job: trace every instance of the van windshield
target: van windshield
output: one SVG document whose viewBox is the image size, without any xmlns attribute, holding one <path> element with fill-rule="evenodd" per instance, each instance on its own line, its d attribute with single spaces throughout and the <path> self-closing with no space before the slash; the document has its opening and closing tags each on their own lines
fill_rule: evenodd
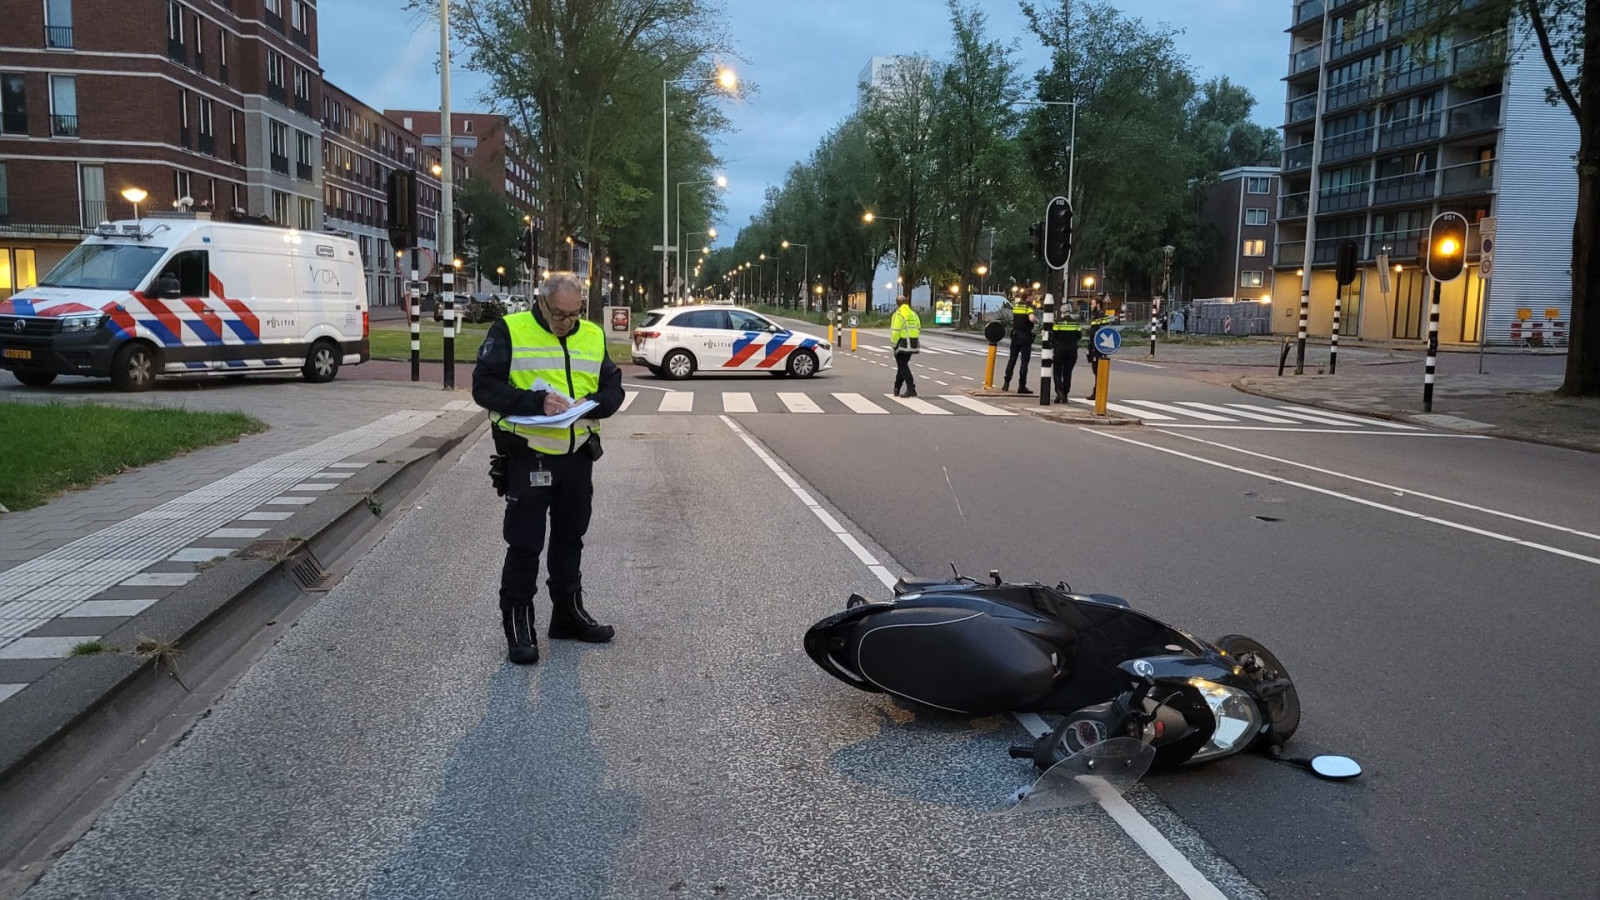
<svg viewBox="0 0 1600 900">
<path fill-rule="evenodd" d="M 164 247 L 106 243 L 83 243 L 76 248 L 37 283 L 41 287 L 73 288 L 103 290 L 132 291 L 140 285 L 166 251 Z"/>
</svg>

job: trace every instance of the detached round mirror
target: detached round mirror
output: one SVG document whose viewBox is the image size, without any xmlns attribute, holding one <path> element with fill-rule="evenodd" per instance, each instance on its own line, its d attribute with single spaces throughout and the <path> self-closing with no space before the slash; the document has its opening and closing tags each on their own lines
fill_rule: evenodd
<svg viewBox="0 0 1600 900">
<path fill-rule="evenodd" d="M 1354 778 L 1362 774 L 1362 770 L 1358 762 L 1349 757 L 1333 755 L 1319 755 L 1309 760 L 1309 768 L 1319 777 L 1332 780 L 1345 780 Z"/>
</svg>

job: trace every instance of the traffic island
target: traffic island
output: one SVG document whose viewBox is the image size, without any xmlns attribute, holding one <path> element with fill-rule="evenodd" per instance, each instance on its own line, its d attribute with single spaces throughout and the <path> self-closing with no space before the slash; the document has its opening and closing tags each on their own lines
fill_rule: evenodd
<svg viewBox="0 0 1600 900">
<path fill-rule="evenodd" d="M 1001 391 L 996 389 L 966 388 L 962 392 L 974 398 L 988 402 L 1002 404 L 1007 408 L 1037 416 L 1048 420 L 1073 424 L 1117 426 L 1142 424 L 1142 420 L 1108 411 L 1104 416 L 1096 415 L 1092 406 L 1081 403 L 1061 402 L 1053 401 L 1050 406 L 1040 406 L 1038 394 L 1019 394 L 1013 391 Z"/>
</svg>

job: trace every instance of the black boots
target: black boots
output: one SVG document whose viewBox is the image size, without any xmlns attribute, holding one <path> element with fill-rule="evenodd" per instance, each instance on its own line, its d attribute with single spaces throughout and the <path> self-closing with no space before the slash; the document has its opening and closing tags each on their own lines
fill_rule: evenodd
<svg viewBox="0 0 1600 900">
<path fill-rule="evenodd" d="M 917 393 L 913 385 L 908 385 L 904 391 L 900 396 L 907 398 L 912 398 L 917 397 Z"/>
<path fill-rule="evenodd" d="M 1024 385 L 1020 386 L 1017 392 L 1020 395 L 1031 395 L 1035 393 L 1035 392 Z"/>
<path fill-rule="evenodd" d="M 533 607 L 529 605 L 502 609 L 503 626 L 508 646 L 507 659 L 512 663 L 518 665 L 529 665 L 539 662 L 539 652 L 535 637 Z"/>
<path fill-rule="evenodd" d="M 600 624 L 587 613 L 582 604 L 582 595 L 580 591 L 570 594 L 552 596 L 553 612 L 547 635 L 552 639 L 572 639 L 592 643 L 607 643 L 614 637 L 614 627 Z"/>
<path fill-rule="evenodd" d="M 1010 379 L 1008 378 L 1003 381 L 1003 384 L 1001 390 L 1003 392 L 1010 392 Z"/>
</svg>

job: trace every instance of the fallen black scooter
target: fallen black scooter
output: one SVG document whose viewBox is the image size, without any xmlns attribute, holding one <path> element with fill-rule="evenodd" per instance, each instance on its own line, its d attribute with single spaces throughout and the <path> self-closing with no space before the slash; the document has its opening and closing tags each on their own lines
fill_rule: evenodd
<svg viewBox="0 0 1600 900">
<path fill-rule="evenodd" d="M 888 693 L 932 708 L 968 715 L 1026 712 L 1063 714 L 1065 718 L 1052 732 L 1010 752 L 1047 770 L 1069 759 L 1092 766 L 1098 754 L 1139 775 L 1222 758 L 1254 747 L 1325 777 L 1354 778 L 1360 767 L 1341 756 L 1302 760 L 1282 757 L 1281 749 L 1298 727 L 1301 712 L 1297 692 L 1284 667 L 1263 645 L 1245 636 L 1229 635 L 1208 643 L 1132 608 L 1120 596 L 1074 593 L 1067 585 L 1007 583 L 993 570 L 990 584 L 956 574 L 951 579 L 903 578 L 895 585 L 893 601 L 873 602 L 852 594 L 845 610 L 815 623 L 805 635 L 805 650 L 821 668 L 859 690 Z"/>
</svg>

